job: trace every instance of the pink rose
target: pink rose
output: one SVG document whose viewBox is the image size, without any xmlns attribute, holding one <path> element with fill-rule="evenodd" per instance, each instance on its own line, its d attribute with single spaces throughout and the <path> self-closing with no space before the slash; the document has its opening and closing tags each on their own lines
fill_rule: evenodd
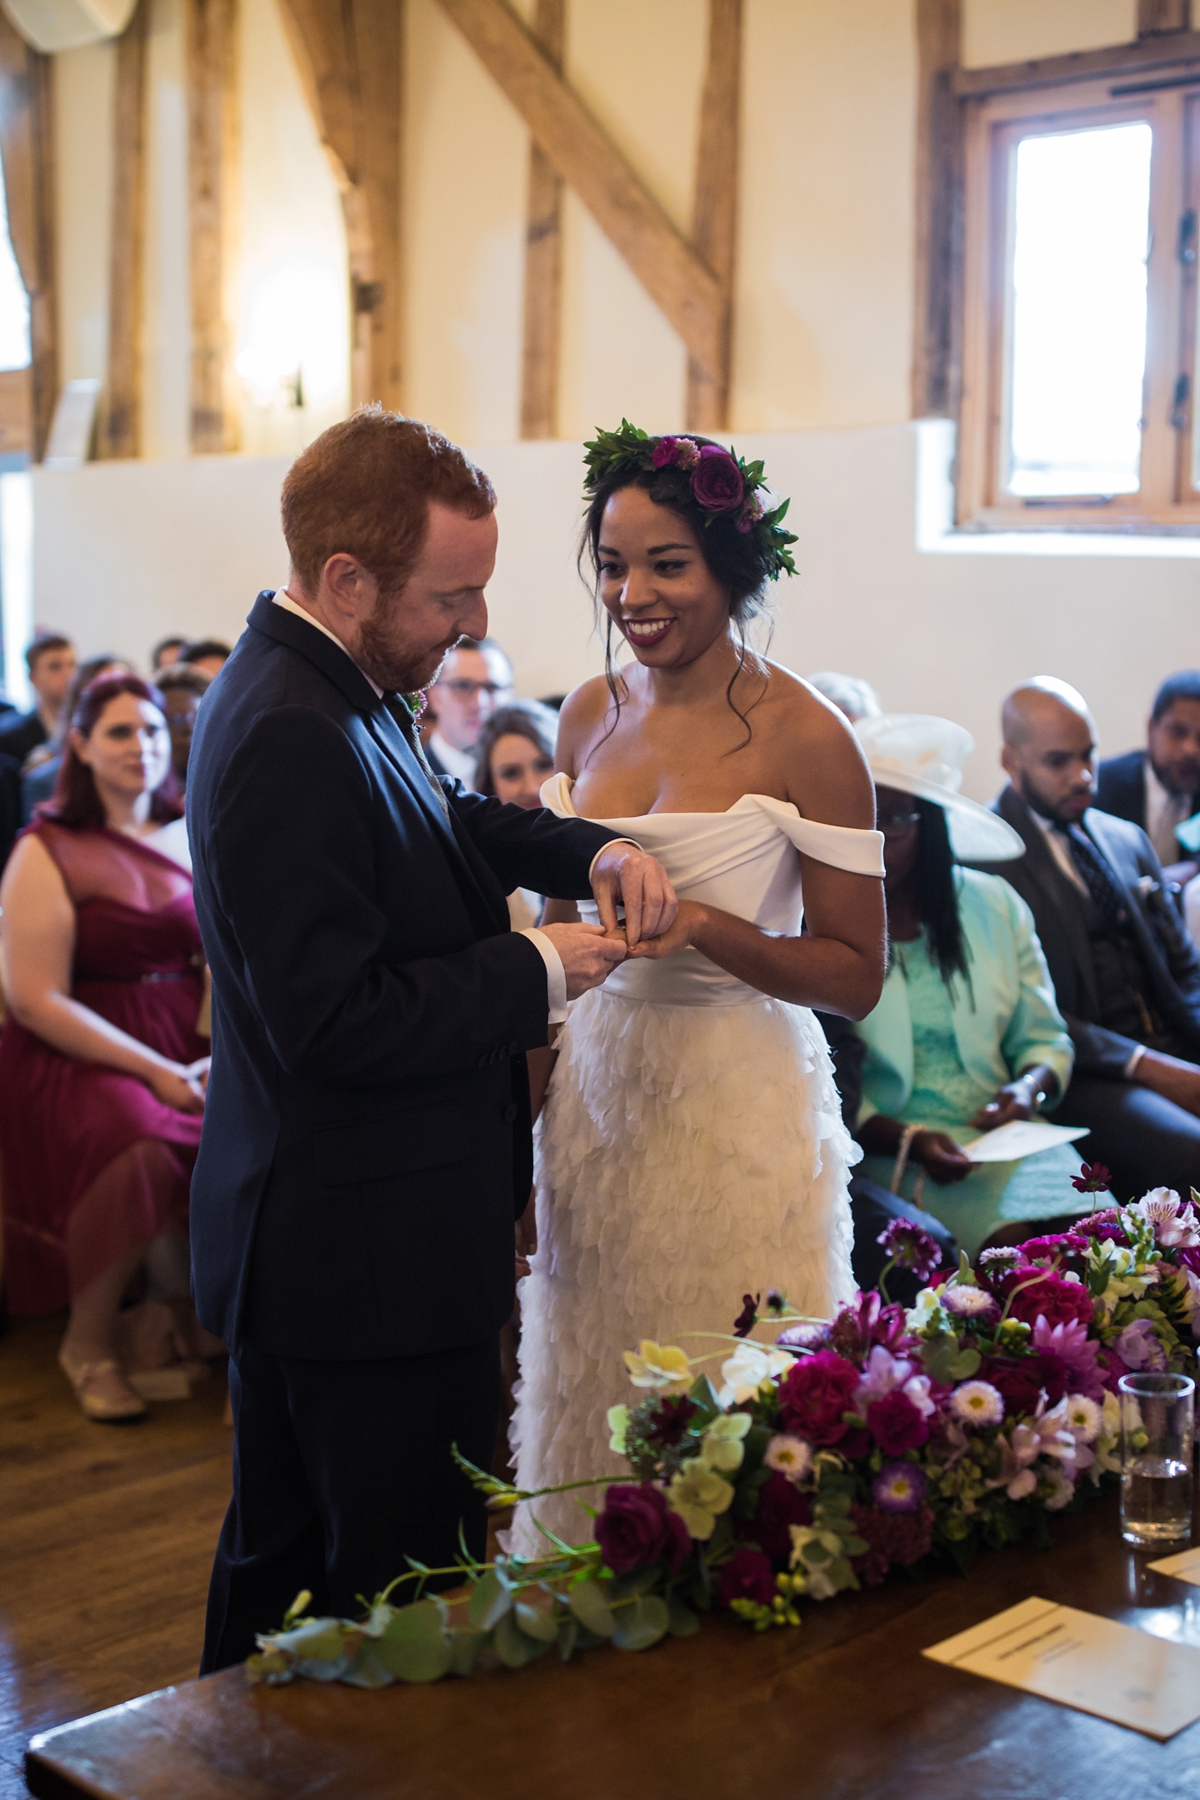
<svg viewBox="0 0 1200 1800">
<path fill-rule="evenodd" d="M 745 482 L 736 462 L 730 454 L 716 446 L 701 446 L 691 480 L 692 493 L 696 501 L 704 510 L 715 513 L 733 512 L 741 506 L 745 492 Z"/>
<path fill-rule="evenodd" d="M 1009 1309 L 1010 1316 L 1033 1326 L 1041 1315 L 1051 1327 L 1061 1323 L 1078 1322 L 1086 1326 L 1092 1323 L 1094 1316 L 1093 1302 L 1081 1282 L 1068 1280 L 1056 1273 L 1045 1273 L 1037 1282 L 1031 1279 L 1034 1272 L 1027 1266 L 1014 1270 L 1000 1286 L 1005 1297 L 1018 1287 L 1022 1290 L 1015 1294 Z"/>
<path fill-rule="evenodd" d="M 820 1351 L 797 1362 L 780 1384 L 778 1391 L 781 1421 L 784 1429 L 806 1438 L 816 1446 L 839 1444 L 848 1430 L 843 1414 L 854 1410 L 854 1398 L 861 1376 L 851 1362 L 831 1351 Z"/>
<path fill-rule="evenodd" d="M 612 1485 L 607 1490 L 604 1506 L 595 1523 L 595 1536 L 607 1564 L 616 1575 L 647 1567 L 661 1560 L 670 1574 L 679 1572 L 691 1549 L 691 1539 L 683 1519 L 669 1507 L 662 1490 L 650 1482 L 637 1485 Z"/>
<path fill-rule="evenodd" d="M 698 463 L 701 452 L 690 438 L 667 435 L 659 439 L 652 452 L 652 464 L 654 468 L 677 467 L 687 470 L 693 468 Z"/>
</svg>

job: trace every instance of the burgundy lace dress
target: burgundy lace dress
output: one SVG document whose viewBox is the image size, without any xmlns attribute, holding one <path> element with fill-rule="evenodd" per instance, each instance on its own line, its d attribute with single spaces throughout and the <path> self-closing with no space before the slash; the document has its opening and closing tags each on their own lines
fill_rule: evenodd
<svg viewBox="0 0 1200 1800">
<path fill-rule="evenodd" d="M 166 1231 L 186 1232 L 188 1186 L 201 1131 L 201 1116 L 183 1113 L 161 1102 L 141 1079 L 62 1053 L 9 1017 L 0 1032 L 0 1155 L 8 1293 L 12 1311 L 28 1315 L 59 1310 L 108 1267 Z M 202 954 L 189 874 L 144 842 L 108 830 L 74 830 L 43 819 L 30 827 L 56 862 L 77 915 L 71 995 L 138 1041 L 174 1060 L 187 1064 L 209 1052 L 195 1028 L 203 997 Z"/>
</svg>

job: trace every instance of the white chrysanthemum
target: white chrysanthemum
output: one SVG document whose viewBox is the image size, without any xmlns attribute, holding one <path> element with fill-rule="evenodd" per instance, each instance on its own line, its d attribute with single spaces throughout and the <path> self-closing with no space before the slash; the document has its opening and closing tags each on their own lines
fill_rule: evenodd
<svg viewBox="0 0 1200 1800">
<path fill-rule="evenodd" d="M 1004 1421 L 1004 1401 L 998 1390 L 991 1384 L 982 1380 L 972 1380 L 960 1384 L 953 1391 L 949 1404 L 952 1415 L 963 1422 L 976 1427 L 995 1425 Z"/>
<path fill-rule="evenodd" d="M 1056 1468 L 1052 1473 L 1050 1491 L 1043 1502 L 1048 1511 L 1058 1511 L 1065 1507 L 1074 1496 L 1075 1484 L 1062 1468 Z"/>
<path fill-rule="evenodd" d="M 764 1459 L 767 1466 L 783 1474 L 794 1482 L 799 1482 L 809 1473 L 812 1463 L 812 1447 L 805 1439 L 785 1434 L 777 1434 L 770 1440 Z"/>
<path fill-rule="evenodd" d="M 1099 1434 L 1104 1420 L 1100 1406 L 1093 1400 L 1081 1394 L 1069 1395 L 1065 1403 L 1064 1421 L 1076 1440 L 1090 1445 Z"/>
<path fill-rule="evenodd" d="M 991 1295 L 979 1286 L 954 1283 L 943 1294 L 942 1303 L 948 1312 L 959 1317 L 973 1317 L 994 1307 L 995 1303 Z"/>
</svg>

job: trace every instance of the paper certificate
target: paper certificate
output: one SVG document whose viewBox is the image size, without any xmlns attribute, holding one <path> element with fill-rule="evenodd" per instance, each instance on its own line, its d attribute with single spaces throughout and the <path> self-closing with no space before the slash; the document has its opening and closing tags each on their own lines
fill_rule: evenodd
<svg viewBox="0 0 1200 1800">
<path fill-rule="evenodd" d="M 1171 1576 L 1194 1585 L 1200 1586 L 1200 1548 L 1192 1548 L 1153 1562 L 1148 1565 L 1151 1570 Z"/>
<path fill-rule="evenodd" d="M 1015 1161 L 1060 1145 L 1069 1143 L 1088 1135 L 1088 1128 L 1059 1127 L 1037 1119 L 1017 1120 L 986 1133 L 961 1147 L 974 1163 Z"/>
<path fill-rule="evenodd" d="M 1136 1628 L 1033 1597 L 975 1627 L 924 1651 L 927 1657 L 1138 1730 L 1163 1741 L 1200 1718 L 1200 1649 L 1157 1637 Z"/>
</svg>

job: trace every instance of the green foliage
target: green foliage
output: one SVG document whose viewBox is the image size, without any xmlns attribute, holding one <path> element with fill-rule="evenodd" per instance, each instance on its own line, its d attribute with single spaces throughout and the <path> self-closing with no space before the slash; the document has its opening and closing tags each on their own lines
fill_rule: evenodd
<svg viewBox="0 0 1200 1800">
<path fill-rule="evenodd" d="M 483 1576 L 476 1585 L 468 1606 L 468 1618 L 471 1626 L 486 1632 L 492 1630 L 513 1605 L 512 1593 L 508 1581 L 500 1570 L 494 1569 Z"/>
<path fill-rule="evenodd" d="M 617 1613 L 612 1642 L 617 1648 L 629 1651 L 640 1651 L 651 1647 L 667 1633 L 671 1621 L 666 1601 L 656 1596 L 644 1594 L 621 1606 Z"/>
<path fill-rule="evenodd" d="M 952 1332 L 937 1332 L 924 1340 L 920 1350 L 925 1373 L 936 1383 L 948 1385 L 967 1379 L 979 1369 L 981 1361 L 980 1353 L 971 1346 L 960 1348 L 958 1337 Z"/>
<path fill-rule="evenodd" d="M 398 1610 L 374 1644 L 374 1658 L 379 1666 L 397 1679 L 412 1683 L 425 1683 L 437 1680 L 449 1672 L 453 1661 L 453 1647 L 445 1629 L 444 1607 L 432 1599 L 419 1601 Z"/>
<path fill-rule="evenodd" d="M 579 1623 L 600 1638 L 611 1639 L 616 1629 L 616 1622 L 611 1608 L 602 1588 L 595 1581 L 585 1581 L 572 1587 L 569 1593 L 568 1602 L 572 1613 Z"/>
</svg>

